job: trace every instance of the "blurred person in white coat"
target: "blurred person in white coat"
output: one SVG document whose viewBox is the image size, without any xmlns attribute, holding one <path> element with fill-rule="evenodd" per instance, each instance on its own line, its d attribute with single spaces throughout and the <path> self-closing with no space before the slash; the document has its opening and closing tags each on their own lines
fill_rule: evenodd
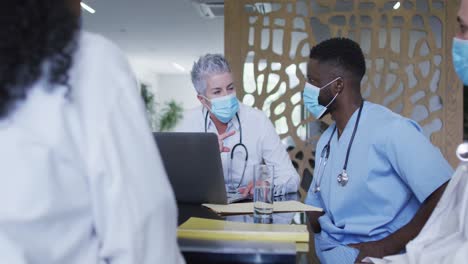
<svg viewBox="0 0 468 264">
<path fill-rule="evenodd" d="M 10 240 L 9 240 L 4 236 L 0 233 L 0 259 L 2 263 L 15 264 L 27 264 L 24 253 L 20 250 L 21 249 Z"/>
<path fill-rule="evenodd" d="M 443 264 L 468 263 L 468 143 L 462 143 L 457 150 L 457 154 L 461 162 L 455 172 L 442 197 L 422 230 L 414 240 L 407 244 L 405 253 L 403 254 L 385 257 L 384 259 L 375 259 L 371 258 L 365 259 L 365 262 L 370 263 L 384 264 L 388 263 L 403 264 L 419 264 L 434 263 Z M 457 74 L 466 87 L 468 84 L 468 0 L 461 0 L 461 4 L 458 12 L 457 19 L 459 30 L 458 34 L 454 37 L 452 51 L 452 57 L 455 70 Z"/>
<path fill-rule="evenodd" d="M 0 14 L 0 157 L 2 170 L 0 174 L 0 244 L 6 251 L 0 251 L 0 263 L 10 263 L 14 256 L 18 263 L 51 264 L 125 264 L 184 263 L 176 241 L 177 213 L 175 199 L 146 119 L 144 109 L 134 77 L 124 56 L 116 46 L 101 37 L 79 30 L 80 0 L 3 0 Z"/>
</svg>

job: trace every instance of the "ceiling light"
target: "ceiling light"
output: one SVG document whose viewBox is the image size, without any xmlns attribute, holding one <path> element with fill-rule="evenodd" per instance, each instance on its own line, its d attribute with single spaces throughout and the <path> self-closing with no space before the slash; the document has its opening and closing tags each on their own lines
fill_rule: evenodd
<svg viewBox="0 0 468 264">
<path fill-rule="evenodd" d="M 397 1 L 393 7 L 394 11 L 395 10 L 399 9 L 401 5 L 400 1 L 398 1 L 398 3 Z"/>
<path fill-rule="evenodd" d="M 182 72 L 186 72 L 186 69 L 184 67 L 177 63 L 173 62 L 172 64 L 174 68 L 175 68 Z"/>
<path fill-rule="evenodd" d="M 82 2 L 81 3 L 81 7 L 90 13 L 93 14 L 96 12 L 95 10 L 86 4 Z"/>
</svg>

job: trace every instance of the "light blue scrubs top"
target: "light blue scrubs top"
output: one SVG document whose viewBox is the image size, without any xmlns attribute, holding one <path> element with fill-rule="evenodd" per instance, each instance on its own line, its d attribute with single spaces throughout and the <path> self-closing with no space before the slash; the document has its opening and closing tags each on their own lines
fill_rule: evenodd
<svg viewBox="0 0 468 264">
<path fill-rule="evenodd" d="M 450 179 L 454 171 L 437 148 L 423 135 L 422 130 L 415 122 L 399 115 L 382 106 L 365 101 L 360 121 L 350 153 L 347 170 L 350 180 L 344 188 L 337 183 L 337 176 L 341 173 L 345 161 L 346 153 L 358 114 L 358 109 L 351 117 L 339 139 L 336 132 L 331 141 L 330 155 L 320 185 L 321 191 L 317 193 L 313 191 L 317 177 L 314 178 L 306 198 L 306 203 L 323 208 L 326 213 L 319 220 L 322 230 L 320 237 L 334 240 L 344 245 L 381 239 L 395 232 L 409 222 L 415 215 L 423 201 L 435 190 Z M 315 176 L 317 171 L 322 150 L 328 141 L 335 126 L 333 123 L 322 135 L 317 145 Z"/>
</svg>

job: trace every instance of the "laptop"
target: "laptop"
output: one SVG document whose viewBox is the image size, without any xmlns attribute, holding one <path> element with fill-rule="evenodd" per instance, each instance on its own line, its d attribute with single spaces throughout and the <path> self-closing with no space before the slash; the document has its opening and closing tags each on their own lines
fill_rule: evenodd
<svg viewBox="0 0 468 264">
<path fill-rule="evenodd" d="M 177 203 L 203 204 L 201 203 L 224 204 L 231 203 L 248 198 L 240 194 L 227 194 L 219 150 L 217 134 L 211 133 L 185 133 L 163 132 L 158 132 L 153 134 L 161 155 L 163 163 L 176 197 Z"/>
</svg>

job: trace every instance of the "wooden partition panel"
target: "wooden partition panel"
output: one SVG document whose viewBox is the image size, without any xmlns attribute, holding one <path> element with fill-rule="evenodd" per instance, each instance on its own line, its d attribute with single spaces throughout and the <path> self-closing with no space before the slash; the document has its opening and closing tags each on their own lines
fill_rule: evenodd
<svg viewBox="0 0 468 264">
<path fill-rule="evenodd" d="M 463 129 L 463 89 L 453 70 L 451 59 L 451 47 L 456 28 L 457 1 L 427 0 L 402 1 L 399 9 L 393 9 L 396 1 L 304 0 L 225 0 L 225 55 L 231 63 L 240 100 L 247 104 L 265 111 L 274 124 L 280 136 L 289 147 L 289 153 L 300 174 L 310 178 L 304 180 L 309 184 L 314 165 L 315 146 L 320 134 L 332 120 L 316 121 L 303 109 L 302 92 L 306 78 L 305 73 L 310 48 L 322 40 L 337 36 L 349 37 L 360 43 L 366 57 L 367 73 L 362 83 L 362 93 L 367 100 L 384 105 L 392 110 L 417 121 L 434 144 L 438 146 L 452 165 L 456 166 L 457 160 L 454 154 L 457 145 L 462 141 Z"/>
</svg>

